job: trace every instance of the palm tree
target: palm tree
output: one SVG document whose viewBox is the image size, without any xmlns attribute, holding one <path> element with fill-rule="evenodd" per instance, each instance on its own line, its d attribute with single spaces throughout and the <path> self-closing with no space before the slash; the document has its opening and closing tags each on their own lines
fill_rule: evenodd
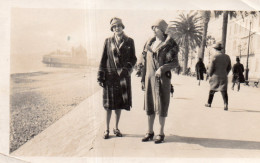
<svg viewBox="0 0 260 163">
<path fill-rule="evenodd" d="M 173 23 L 170 25 L 168 29 L 169 33 L 173 36 L 176 41 L 181 48 L 184 48 L 184 61 L 183 72 L 185 73 L 187 69 L 188 60 L 189 52 L 190 50 L 194 50 L 196 47 L 200 46 L 202 38 L 202 26 L 200 25 L 201 17 L 199 17 L 197 12 L 193 13 L 191 13 L 184 15 L 183 13 L 178 16 L 177 21 L 169 21 Z"/>
<path fill-rule="evenodd" d="M 203 60 L 204 58 L 204 53 L 206 44 L 207 34 L 208 23 L 213 12 L 216 18 L 217 18 L 221 15 L 223 15 L 222 36 L 222 43 L 224 47 L 223 51 L 225 54 L 226 40 L 227 34 L 228 16 L 230 19 L 235 18 L 239 15 L 243 18 L 248 16 L 251 15 L 255 16 L 257 15 L 257 11 L 213 11 L 215 12 L 207 11 L 202 11 L 201 16 L 202 14 L 203 20 L 203 32 L 202 43 L 199 51 L 199 55 Z"/>
<path fill-rule="evenodd" d="M 205 47 L 209 47 L 211 46 L 216 43 L 216 39 L 210 35 L 206 37 L 208 38 L 207 39 Z M 210 59 L 211 53 L 210 47 L 208 50 L 208 65 L 210 63 Z"/>
<path fill-rule="evenodd" d="M 217 18 L 221 15 L 223 15 L 222 33 L 222 38 L 221 43 L 222 41 L 223 48 L 222 52 L 225 53 L 226 41 L 227 33 L 228 17 L 231 18 L 229 19 L 236 18 L 238 14 L 238 12 L 236 11 L 216 11 L 215 13 L 215 17 Z"/>
<path fill-rule="evenodd" d="M 199 51 L 199 57 L 203 59 L 201 60 L 204 60 L 204 55 L 205 49 L 207 38 L 207 34 L 208 24 L 210 20 L 211 12 L 212 11 L 202 11 L 201 13 L 203 20 L 203 30 L 202 41 Z"/>
</svg>

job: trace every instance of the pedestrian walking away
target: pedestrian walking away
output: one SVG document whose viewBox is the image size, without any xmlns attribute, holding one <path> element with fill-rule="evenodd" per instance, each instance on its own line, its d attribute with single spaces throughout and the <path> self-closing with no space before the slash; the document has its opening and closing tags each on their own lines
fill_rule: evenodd
<svg viewBox="0 0 260 163">
<path fill-rule="evenodd" d="M 102 57 L 100 63 L 98 74 L 98 80 L 99 84 L 103 87 L 103 106 L 106 112 L 106 129 L 103 136 L 105 139 L 109 138 L 109 127 L 112 111 L 113 109 L 115 112 L 116 122 L 113 131 L 116 136 L 122 137 L 122 134 L 118 128 L 121 112 L 122 109 L 129 111 L 132 106 L 131 81 L 131 74 L 136 63 L 137 59 L 135 53 L 135 48 L 133 39 L 125 35 L 123 31 L 125 27 L 121 19 L 119 18 L 112 18 L 110 22 L 111 27 L 110 30 L 115 34 L 111 37 L 106 39 L 104 45 Z"/>
<path fill-rule="evenodd" d="M 199 81 L 198 85 L 200 85 L 200 81 L 203 80 L 204 80 L 204 73 L 206 73 L 206 69 L 204 64 L 202 60 L 202 58 L 199 58 L 198 62 L 196 63 L 195 68 L 197 77 L 197 81 L 198 79 Z"/>
<path fill-rule="evenodd" d="M 207 81 L 209 79 L 208 66 L 206 68 L 206 77 L 205 81 Z"/>
<path fill-rule="evenodd" d="M 210 89 L 209 93 L 208 102 L 205 106 L 210 108 L 214 97 L 215 92 L 220 91 L 222 95 L 224 102 L 224 110 L 228 111 L 228 95 L 227 90 L 228 80 L 227 76 L 231 69 L 231 62 L 230 57 L 222 52 L 223 47 L 221 43 L 219 43 L 214 47 L 217 53 L 216 54 L 213 58 L 211 64 L 209 68 L 209 74 L 210 78 L 209 81 L 210 85 Z"/>
<path fill-rule="evenodd" d="M 179 66 L 178 59 L 177 55 L 179 50 L 177 43 L 169 36 L 167 37 L 166 31 L 168 24 L 163 20 L 159 20 L 152 25 L 152 29 L 154 32 L 155 37 L 152 38 L 147 41 L 144 47 L 143 53 L 144 59 L 144 65 L 142 75 L 142 88 L 144 91 L 144 108 L 147 114 L 148 118 L 148 130 L 145 136 L 142 140 L 144 142 L 151 140 L 153 140 L 154 134 L 153 126 L 156 112 L 159 116 L 160 132 L 156 138 L 154 142 L 157 143 L 162 143 L 165 137 L 164 130 L 165 120 L 167 116 L 170 98 L 171 84 L 171 70 Z"/>
<path fill-rule="evenodd" d="M 240 83 L 244 83 L 245 81 L 244 74 L 243 76 L 244 68 L 243 64 L 240 63 L 240 60 L 238 56 L 236 59 L 236 61 L 237 63 L 233 65 L 232 71 L 233 73 L 232 82 L 233 84 L 231 88 L 233 91 L 234 89 L 235 84 L 239 85 L 237 87 L 237 91 L 241 90 L 240 89 Z"/>
</svg>

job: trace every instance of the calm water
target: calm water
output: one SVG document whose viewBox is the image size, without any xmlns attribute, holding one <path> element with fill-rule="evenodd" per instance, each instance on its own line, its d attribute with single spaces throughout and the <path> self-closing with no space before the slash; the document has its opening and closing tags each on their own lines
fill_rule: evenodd
<svg viewBox="0 0 260 163">
<path fill-rule="evenodd" d="M 71 67 L 50 67 L 42 62 L 42 56 L 38 55 L 32 55 L 28 56 L 24 55 L 13 55 L 13 57 L 11 57 L 10 69 L 10 73 L 12 74 L 19 73 L 26 73 L 42 71 L 57 71 L 67 69 L 71 69 Z M 86 68 L 88 67 L 83 67 Z"/>
</svg>

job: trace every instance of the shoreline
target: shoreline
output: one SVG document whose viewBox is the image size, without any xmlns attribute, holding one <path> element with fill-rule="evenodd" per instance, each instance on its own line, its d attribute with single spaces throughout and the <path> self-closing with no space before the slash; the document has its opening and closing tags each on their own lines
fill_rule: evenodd
<svg viewBox="0 0 260 163">
<path fill-rule="evenodd" d="M 74 67 L 55 67 L 44 66 L 36 68 L 35 68 L 32 70 L 23 70 L 17 71 L 19 70 L 13 71 L 15 70 L 11 71 L 13 70 L 10 71 L 10 75 L 23 74 L 35 73 L 40 72 L 55 72 L 69 70 L 67 71 L 80 70 L 88 70 L 90 69 L 94 71 L 97 71 L 98 67 L 99 66 L 90 66 Z"/>
<path fill-rule="evenodd" d="M 14 151 L 29 140 L 41 132 L 73 109 L 87 98 L 99 90 L 100 88 L 96 82 L 96 72 L 92 69 L 60 69 L 57 71 L 43 71 L 19 73 L 14 73 L 10 75 L 10 153 Z"/>
</svg>

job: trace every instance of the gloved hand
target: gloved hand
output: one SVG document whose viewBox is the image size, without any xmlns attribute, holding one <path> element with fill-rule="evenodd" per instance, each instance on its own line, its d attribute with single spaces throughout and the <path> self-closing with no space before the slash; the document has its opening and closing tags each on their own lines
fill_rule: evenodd
<svg viewBox="0 0 260 163">
<path fill-rule="evenodd" d="M 155 71 L 155 76 L 160 78 L 162 73 L 161 68 L 158 68 L 156 72 Z"/>
<path fill-rule="evenodd" d="M 142 90 L 145 91 L 145 82 L 140 83 L 142 84 Z"/>
<path fill-rule="evenodd" d="M 120 76 L 121 78 L 126 77 L 130 74 L 129 73 L 127 69 L 128 68 L 123 68 L 121 73 Z"/>
<path fill-rule="evenodd" d="M 98 82 L 101 87 L 104 87 L 105 83 L 104 85 L 105 81 L 101 79 L 98 79 Z"/>
</svg>

